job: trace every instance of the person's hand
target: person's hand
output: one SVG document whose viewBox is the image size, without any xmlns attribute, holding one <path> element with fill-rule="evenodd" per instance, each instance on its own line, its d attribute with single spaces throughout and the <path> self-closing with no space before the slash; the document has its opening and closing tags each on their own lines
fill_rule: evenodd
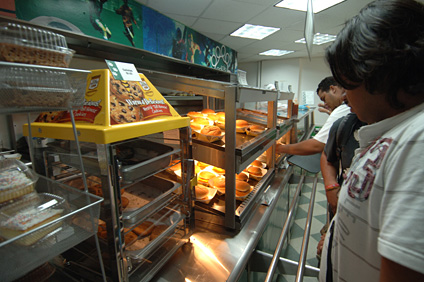
<svg viewBox="0 0 424 282">
<path fill-rule="evenodd" d="M 287 146 L 281 143 L 277 143 L 276 146 L 276 154 L 281 154 L 286 153 L 285 146 Z"/>
<path fill-rule="evenodd" d="M 331 210 L 333 213 L 334 214 L 336 213 L 338 200 L 338 195 L 340 188 L 339 189 L 329 190 L 331 191 L 326 191 L 327 202 L 329 203 Z"/>
<path fill-rule="evenodd" d="M 326 234 L 323 234 L 321 237 L 321 238 L 317 246 L 317 255 L 320 256 L 321 256 L 322 251 L 325 239 Z"/>
<path fill-rule="evenodd" d="M 325 103 L 319 103 L 318 106 L 318 111 L 330 115 L 332 111 L 330 111 L 332 110 L 328 108 Z"/>
</svg>

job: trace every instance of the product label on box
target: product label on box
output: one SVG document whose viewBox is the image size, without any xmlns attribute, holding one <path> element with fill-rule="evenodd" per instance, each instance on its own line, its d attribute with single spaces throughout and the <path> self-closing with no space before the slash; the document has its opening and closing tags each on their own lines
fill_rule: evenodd
<svg viewBox="0 0 424 282">
<path fill-rule="evenodd" d="M 110 125 L 130 123 L 157 118 L 165 117 L 180 116 L 176 112 L 156 89 L 142 74 L 138 74 L 140 81 L 119 80 L 114 78 L 110 72 L 103 70 L 96 70 L 88 79 L 88 83 L 83 108 L 73 111 L 74 115 L 75 121 L 97 125 Z M 41 122 L 68 122 L 71 120 L 70 113 L 65 110 L 60 112 L 48 112 L 40 114 L 36 121 Z"/>
</svg>

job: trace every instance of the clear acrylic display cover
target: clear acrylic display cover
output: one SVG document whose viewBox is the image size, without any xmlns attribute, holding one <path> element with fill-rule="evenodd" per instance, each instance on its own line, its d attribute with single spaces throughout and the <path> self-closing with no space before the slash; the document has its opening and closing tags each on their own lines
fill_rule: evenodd
<svg viewBox="0 0 424 282">
<path fill-rule="evenodd" d="M 87 83 L 87 77 L 90 71 L 77 70 L 15 63 L 0 62 L 0 112 L 6 113 L 32 111 L 42 111 L 65 110 L 72 108 L 78 108 L 82 106 L 84 102 Z"/>
<path fill-rule="evenodd" d="M 4 159 L 0 161 L 0 207 L 6 205 L 10 202 L 34 191 L 34 185 L 38 178 L 38 176 L 22 162 L 18 160 L 14 159 Z"/>
<path fill-rule="evenodd" d="M 0 25 L 0 60 L 4 61 L 29 64 L 59 67 L 68 67 L 71 60 L 75 52 L 67 47 L 66 39 L 63 35 L 57 34 L 43 29 L 31 27 L 14 23 L 4 23 Z"/>
</svg>

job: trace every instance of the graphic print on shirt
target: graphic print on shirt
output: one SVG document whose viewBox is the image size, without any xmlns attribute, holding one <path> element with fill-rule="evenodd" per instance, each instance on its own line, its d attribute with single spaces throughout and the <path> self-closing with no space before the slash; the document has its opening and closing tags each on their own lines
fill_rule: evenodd
<svg viewBox="0 0 424 282">
<path fill-rule="evenodd" d="M 348 190 L 348 194 L 351 198 L 356 199 L 362 202 L 368 199 L 370 193 L 374 183 L 376 172 L 380 166 L 390 145 L 394 140 L 390 138 L 384 138 L 378 140 L 366 149 L 352 166 L 347 179 Z M 363 156 L 367 153 L 368 158 L 364 159 Z"/>
</svg>

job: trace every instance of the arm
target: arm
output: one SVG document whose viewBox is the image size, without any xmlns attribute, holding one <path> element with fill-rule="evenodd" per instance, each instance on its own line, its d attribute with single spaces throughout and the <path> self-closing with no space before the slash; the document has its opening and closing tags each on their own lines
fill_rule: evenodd
<svg viewBox="0 0 424 282">
<path fill-rule="evenodd" d="M 323 178 L 325 187 L 326 186 L 336 184 L 338 184 L 337 177 L 337 168 L 331 163 L 327 161 L 327 156 L 324 150 L 323 152 L 320 161 L 321 171 Z M 327 200 L 331 207 L 333 213 L 335 214 L 337 207 L 338 197 L 338 193 L 340 189 L 340 188 L 336 189 L 330 190 L 328 192 L 326 189 L 326 194 Z"/>
<path fill-rule="evenodd" d="M 380 282 L 389 282 L 402 281 L 415 282 L 424 281 L 424 274 L 415 271 L 390 260 L 382 256 L 381 262 L 380 275 Z"/>
<path fill-rule="evenodd" d="M 323 151 L 325 144 L 312 138 L 311 138 L 298 143 L 285 145 L 281 144 L 277 144 L 276 148 L 276 152 L 277 154 L 281 154 L 302 155 L 311 155 L 315 154 L 320 153 Z"/>
</svg>

